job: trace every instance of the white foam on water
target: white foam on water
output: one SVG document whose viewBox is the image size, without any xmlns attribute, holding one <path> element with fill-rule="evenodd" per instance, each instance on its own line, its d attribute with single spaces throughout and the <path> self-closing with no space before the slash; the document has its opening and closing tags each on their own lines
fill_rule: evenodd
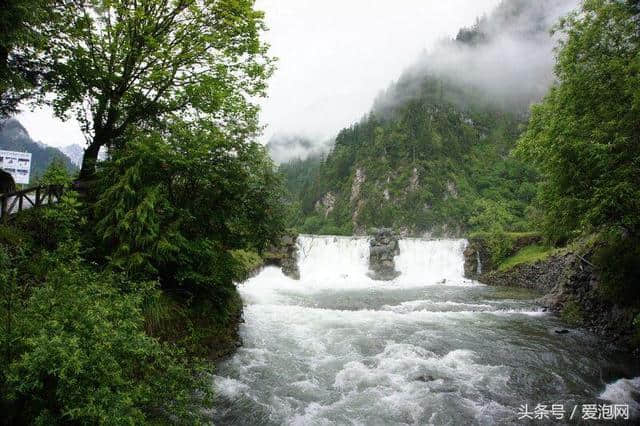
<svg viewBox="0 0 640 426">
<path fill-rule="evenodd" d="M 599 396 L 600 399 L 610 401 L 615 404 L 629 404 L 630 417 L 635 419 L 640 418 L 640 376 L 632 379 L 620 379 L 612 383 L 606 385 L 605 389 Z"/>
</svg>

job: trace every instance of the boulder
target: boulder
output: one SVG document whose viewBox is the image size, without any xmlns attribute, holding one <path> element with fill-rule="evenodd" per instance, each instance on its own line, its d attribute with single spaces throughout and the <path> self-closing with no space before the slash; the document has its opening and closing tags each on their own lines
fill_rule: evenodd
<svg viewBox="0 0 640 426">
<path fill-rule="evenodd" d="M 370 248 L 369 265 L 370 271 L 369 275 L 372 279 L 388 281 L 397 277 L 400 273 L 395 270 L 394 258 L 399 252 L 398 237 L 391 229 L 385 228 L 372 228 L 372 237 L 370 241 Z"/>
</svg>

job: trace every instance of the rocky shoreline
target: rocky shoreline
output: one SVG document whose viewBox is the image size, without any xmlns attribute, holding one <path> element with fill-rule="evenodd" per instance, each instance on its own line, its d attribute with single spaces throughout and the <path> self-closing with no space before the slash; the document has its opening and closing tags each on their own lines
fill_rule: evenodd
<svg viewBox="0 0 640 426">
<path fill-rule="evenodd" d="M 634 352 L 635 356 L 640 356 L 635 337 L 634 317 L 639 313 L 630 308 L 607 302 L 598 291 L 599 281 L 597 269 L 590 260 L 592 253 L 578 249 L 563 251 L 536 262 L 518 264 L 506 270 L 494 270 L 489 260 L 489 250 L 479 239 L 470 243 L 465 252 L 465 276 L 488 285 L 526 288 L 536 290 L 543 294 L 538 303 L 556 314 L 569 325 L 587 329 L 602 337 L 611 347 Z M 478 270 L 478 259 L 486 259 L 485 267 Z"/>
</svg>

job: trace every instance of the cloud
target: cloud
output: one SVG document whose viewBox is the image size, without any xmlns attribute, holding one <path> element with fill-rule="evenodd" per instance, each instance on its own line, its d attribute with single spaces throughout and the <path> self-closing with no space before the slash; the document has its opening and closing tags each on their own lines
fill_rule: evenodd
<svg viewBox="0 0 640 426">
<path fill-rule="evenodd" d="M 320 155 L 329 151 L 333 144 L 333 140 L 329 139 L 322 141 L 312 139 L 304 136 L 289 134 L 276 134 L 271 137 L 266 146 L 273 160 L 278 164 L 297 159 L 305 159 L 310 156 Z"/>
<path fill-rule="evenodd" d="M 256 7 L 266 12 L 266 22 L 271 30 L 264 36 L 272 46 L 272 54 L 279 57 L 278 69 L 270 82 L 269 97 L 262 104 L 262 122 L 267 126 L 264 138 L 265 143 L 275 134 L 297 134 L 313 140 L 324 141 L 333 136 L 341 129 L 355 122 L 369 110 L 378 92 L 401 74 L 425 48 L 432 46 L 438 39 L 455 37 L 459 28 L 473 23 L 476 17 L 490 12 L 500 0 L 321 0 L 257 0 Z"/>
<path fill-rule="evenodd" d="M 419 86 L 426 76 L 436 77 L 459 86 L 479 90 L 492 102 L 526 111 L 531 103 L 541 99 L 553 82 L 554 48 L 558 40 L 549 33 L 556 21 L 578 5 L 578 0 L 504 0 L 488 18 L 479 19 L 474 26 L 466 29 L 460 33 L 460 38 L 467 41 L 442 40 L 403 73 L 402 77 L 376 100 L 375 111 L 383 113 L 419 92 Z"/>
</svg>

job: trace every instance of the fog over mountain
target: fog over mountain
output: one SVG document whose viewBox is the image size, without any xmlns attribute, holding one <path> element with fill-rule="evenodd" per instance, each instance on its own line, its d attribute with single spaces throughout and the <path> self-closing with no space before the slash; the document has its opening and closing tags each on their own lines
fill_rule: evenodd
<svg viewBox="0 0 640 426">
<path fill-rule="evenodd" d="M 479 18 L 474 25 L 461 29 L 455 40 L 443 40 L 421 56 L 401 77 L 376 99 L 374 111 L 381 112 L 412 97 L 425 77 L 430 76 L 446 80 L 456 85 L 483 93 L 488 101 L 510 108 L 515 107 L 527 110 L 530 103 L 537 101 L 544 95 L 553 81 L 554 48 L 559 40 L 551 34 L 552 27 L 564 16 L 578 5 L 579 0 L 541 0 L 533 2 L 528 0 L 505 0 L 487 17 Z"/>
<path fill-rule="evenodd" d="M 276 134 L 270 138 L 266 146 L 272 159 L 278 164 L 298 159 L 303 160 L 310 156 L 321 155 L 329 151 L 333 144 L 333 140 L 329 139 L 324 141 L 316 140 L 305 136 L 289 134 Z"/>
<path fill-rule="evenodd" d="M 22 124 L 17 119 L 11 119 L 0 122 L 0 150 L 16 151 L 21 152 L 28 152 L 32 154 L 31 172 L 32 180 L 43 173 L 49 165 L 54 159 L 58 159 L 62 161 L 70 172 L 77 170 L 73 161 L 59 149 L 49 146 L 39 141 L 34 140 Z"/>
<path fill-rule="evenodd" d="M 371 111 L 381 116 L 420 93 L 420 87 L 428 76 L 448 82 L 462 90 L 475 91 L 475 98 L 483 98 L 488 102 L 506 109 L 516 108 L 523 113 L 527 112 L 530 104 L 539 100 L 553 83 L 554 48 L 559 40 L 551 34 L 552 27 L 579 4 L 579 0 L 504 0 L 488 15 L 479 17 L 460 30 L 455 38 L 442 39 L 420 55 L 386 90 L 381 91 L 373 103 Z M 296 153 L 288 158 L 303 158 L 318 152 L 326 152 L 329 145 L 310 138 L 303 138 L 303 143 L 296 145 L 289 139 L 285 145 L 287 152 Z M 272 142 L 270 151 L 279 163 L 285 158 L 274 149 L 278 143 Z M 368 110 L 362 110 L 362 117 L 366 117 Z"/>
<path fill-rule="evenodd" d="M 75 165 L 79 167 L 81 166 L 84 155 L 84 149 L 81 145 L 77 144 L 72 144 L 59 148 L 63 153 L 68 156 Z"/>
</svg>

